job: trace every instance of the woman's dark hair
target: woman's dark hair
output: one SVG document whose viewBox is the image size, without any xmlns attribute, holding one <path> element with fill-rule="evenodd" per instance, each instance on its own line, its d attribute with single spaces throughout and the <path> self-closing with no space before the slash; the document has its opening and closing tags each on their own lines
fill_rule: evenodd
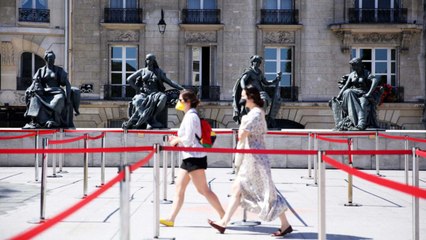
<svg viewBox="0 0 426 240">
<path fill-rule="evenodd" d="M 259 90 L 253 86 L 251 85 L 250 85 L 243 89 L 246 93 L 248 99 L 252 99 L 257 106 L 262 107 L 263 107 L 264 103 L 265 102 L 261 99 Z"/>
<path fill-rule="evenodd" d="M 180 94 L 185 102 L 190 102 L 190 107 L 192 108 L 196 108 L 200 102 L 196 95 L 192 90 L 185 89 L 181 91 Z"/>
</svg>

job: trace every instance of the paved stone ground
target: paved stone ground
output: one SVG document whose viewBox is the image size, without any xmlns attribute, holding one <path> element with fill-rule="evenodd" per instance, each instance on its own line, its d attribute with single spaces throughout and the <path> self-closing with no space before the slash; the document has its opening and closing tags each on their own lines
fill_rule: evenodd
<svg viewBox="0 0 426 240">
<path fill-rule="evenodd" d="M 352 207 L 343 206 L 347 201 L 347 174 L 337 170 L 327 170 L 326 189 L 326 221 L 327 239 L 337 240 L 386 239 L 412 239 L 412 199 L 409 195 L 376 185 L 354 177 L 353 202 L 362 206 Z M 34 168 L 23 167 L 19 168 L 3 167 L 0 171 L 0 239 L 6 239 L 36 225 L 40 215 L 40 183 L 34 181 Z M 205 199 L 190 185 L 187 191 L 185 203 L 178 217 L 174 228 L 160 227 L 160 239 L 168 239 L 172 238 L 185 240 L 198 239 L 275 239 L 269 235 L 279 227 L 279 219 L 270 222 L 263 222 L 259 225 L 252 227 L 231 224 L 224 235 L 219 234 L 208 226 L 207 218 L 217 219 L 216 215 Z M 119 195 L 119 185 L 117 184 L 91 203 L 45 232 L 39 235 L 36 239 L 119 239 L 120 232 Z M 289 239 L 317 239 L 318 223 L 318 213 L 317 202 L 318 190 L 311 179 L 306 178 L 307 169 L 273 169 L 273 176 L 277 187 L 287 199 L 294 212 L 288 211 L 287 215 L 294 229 L 293 233 L 285 237 Z M 154 230 L 152 197 L 153 193 L 152 168 L 140 168 L 131 175 L 131 216 L 130 223 L 131 239 L 152 239 Z M 46 218 L 51 217 L 79 201 L 83 195 L 83 168 L 64 168 L 68 173 L 59 173 L 57 178 L 48 178 L 47 190 Z M 234 176 L 228 168 L 209 168 L 206 175 L 211 184 L 212 189 L 218 196 L 225 208 L 228 203 L 228 196 Z M 94 191 L 100 183 L 100 168 L 89 168 L 89 193 Z M 420 239 L 426 239 L 426 200 L 420 200 Z M 404 171 L 381 171 L 385 178 L 402 182 L 404 178 Z M 166 217 L 171 208 L 171 204 L 160 204 L 160 216 Z M 117 168 L 106 168 L 106 180 L 111 179 L 117 172 Z M 166 199 L 172 199 L 175 186 L 168 184 Z M 420 186 L 426 189 L 426 171 L 420 173 Z M 236 223 L 242 219 L 242 212 L 240 208 L 233 218 Z M 255 215 L 248 214 L 248 221 L 258 220 Z M 375 171 L 365 171 L 373 175 Z M 161 190 L 161 199 L 165 198 Z"/>
</svg>

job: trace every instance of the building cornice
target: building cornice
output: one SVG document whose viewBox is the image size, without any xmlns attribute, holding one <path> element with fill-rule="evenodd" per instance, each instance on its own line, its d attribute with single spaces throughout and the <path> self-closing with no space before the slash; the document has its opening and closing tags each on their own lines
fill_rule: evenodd
<svg viewBox="0 0 426 240">
<path fill-rule="evenodd" d="M 39 35 L 58 36 L 62 36 L 66 35 L 64 29 L 60 29 L 54 28 L 55 29 L 49 28 L 29 27 L 0 27 L 0 35 L 7 35 L 5 34 L 13 35 L 17 35 L 21 34 L 28 35 L 32 34 Z"/>
</svg>

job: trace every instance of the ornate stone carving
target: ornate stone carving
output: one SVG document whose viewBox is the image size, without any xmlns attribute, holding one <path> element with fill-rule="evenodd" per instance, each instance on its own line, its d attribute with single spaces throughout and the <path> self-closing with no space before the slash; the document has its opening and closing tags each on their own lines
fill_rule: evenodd
<svg viewBox="0 0 426 240">
<path fill-rule="evenodd" d="M 129 31 L 131 30 L 126 31 L 116 30 L 112 30 L 114 31 L 109 31 L 108 38 L 109 41 L 117 42 L 130 42 L 139 41 L 139 35 L 137 31 Z"/>
<path fill-rule="evenodd" d="M 271 44 L 271 43 L 276 44 L 284 44 L 295 43 L 295 32 L 289 31 L 279 31 L 277 32 L 265 32 L 264 37 L 264 43 Z"/>
<path fill-rule="evenodd" d="M 364 33 L 360 33 L 358 34 L 352 34 L 354 43 L 367 44 L 371 43 L 376 44 L 390 44 L 388 43 L 395 44 L 399 44 L 400 42 L 400 38 L 401 34 L 399 33 L 368 33 L 362 34 Z"/>
<path fill-rule="evenodd" d="M 0 45 L 1 63 L 1 65 L 5 65 L 3 66 L 9 65 L 13 65 L 14 63 L 14 52 L 12 43 L 8 41 L 2 41 Z"/>
<path fill-rule="evenodd" d="M 217 38 L 216 33 L 215 31 L 202 32 L 198 32 L 186 31 L 185 34 L 185 39 L 186 43 L 215 43 L 217 42 Z"/>
</svg>

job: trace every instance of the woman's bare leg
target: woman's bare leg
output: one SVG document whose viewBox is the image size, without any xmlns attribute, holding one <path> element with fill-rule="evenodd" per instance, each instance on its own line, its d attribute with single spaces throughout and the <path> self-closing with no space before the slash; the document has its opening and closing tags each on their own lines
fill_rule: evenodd
<svg viewBox="0 0 426 240">
<path fill-rule="evenodd" d="M 233 184 L 232 190 L 232 194 L 226 211 L 225 214 L 219 221 L 215 222 L 216 224 L 221 226 L 226 227 L 235 212 L 240 204 L 241 196 L 241 190 L 240 183 L 238 179 L 236 179 Z"/>
<path fill-rule="evenodd" d="M 281 231 L 283 231 L 287 229 L 290 225 L 287 219 L 285 212 L 283 212 L 280 216 L 279 214 L 279 218 L 281 223 L 281 228 L 280 226 Z"/>
<path fill-rule="evenodd" d="M 189 173 L 189 175 L 192 181 L 198 192 L 204 196 L 208 201 L 210 205 L 214 208 L 220 217 L 224 217 L 223 216 L 225 212 L 216 194 L 210 190 L 207 184 L 206 178 L 205 171 L 204 169 L 199 169 L 193 171 Z"/>
<path fill-rule="evenodd" d="M 167 220 L 166 218 L 166 220 L 174 222 L 176 217 L 180 210 L 182 206 L 184 201 L 185 193 L 187 186 L 190 180 L 189 174 L 186 170 L 182 169 L 179 169 L 179 171 L 176 182 L 176 190 L 172 206 L 172 211 Z"/>
</svg>

